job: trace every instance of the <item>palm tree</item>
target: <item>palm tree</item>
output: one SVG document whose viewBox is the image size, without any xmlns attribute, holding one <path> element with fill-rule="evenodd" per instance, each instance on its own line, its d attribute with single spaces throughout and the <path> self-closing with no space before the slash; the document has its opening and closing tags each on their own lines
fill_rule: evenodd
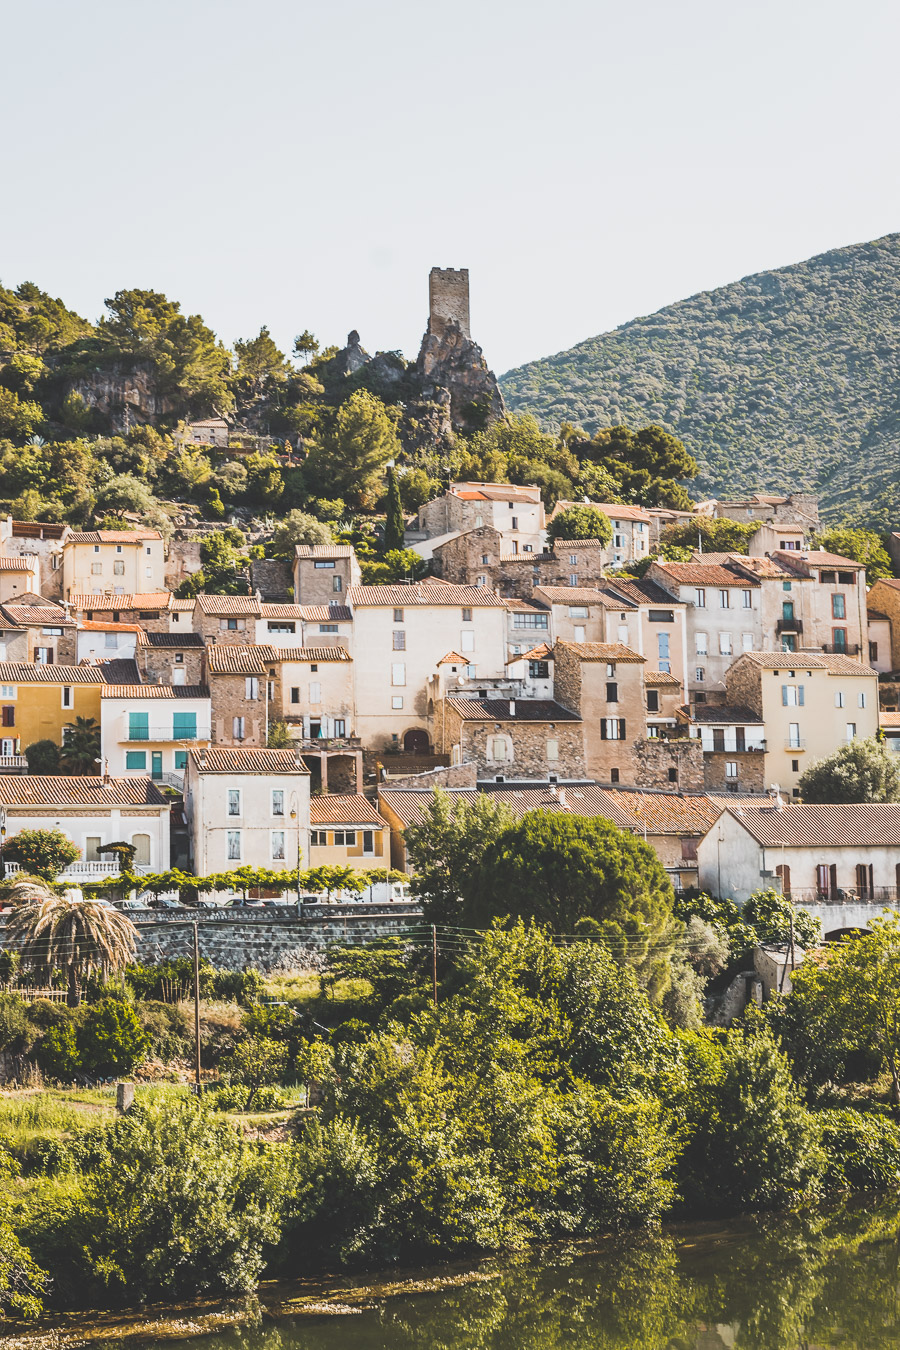
<svg viewBox="0 0 900 1350">
<path fill-rule="evenodd" d="M 66 970 L 68 983 L 67 1005 L 77 1007 L 80 1003 L 82 978 L 98 968 L 107 974 L 122 968 L 134 960 L 137 931 L 130 919 L 109 905 L 82 896 L 80 891 L 67 891 L 61 895 L 36 881 L 22 884 L 14 899 L 20 902 L 7 924 L 7 940 L 19 949 L 25 962 L 33 967 L 49 969 L 60 966 Z"/>
<path fill-rule="evenodd" d="M 97 773 L 97 763 L 100 753 L 100 728 L 93 718 L 78 717 L 66 724 L 59 766 L 66 772 L 82 775 L 91 775 Z"/>
</svg>

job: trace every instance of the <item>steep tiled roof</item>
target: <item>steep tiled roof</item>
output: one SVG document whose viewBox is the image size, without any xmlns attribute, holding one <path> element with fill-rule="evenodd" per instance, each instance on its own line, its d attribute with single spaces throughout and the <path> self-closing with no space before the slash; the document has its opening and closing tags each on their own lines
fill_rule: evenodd
<svg viewBox="0 0 900 1350">
<path fill-rule="evenodd" d="M 94 807 L 108 805 L 131 805 L 166 806 L 167 799 L 152 781 L 146 778 L 111 778 L 106 783 L 102 777 L 31 775 L 20 776 L 0 775 L 0 803 L 11 806 L 24 806 L 37 805 Z"/>
<path fill-rule="evenodd" d="M 176 686 L 138 683 L 133 684 L 107 685 L 101 690 L 101 697 L 113 699 L 152 699 L 156 700 L 187 699 L 207 699 L 211 696 L 208 687 L 200 685 L 196 686 Z"/>
<path fill-rule="evenodd" d="M 292 749 L 269 749 L 211 748 L 205 751 L 190 750 L 188 754 L 194 768 L 205 773 L 275 774 L 279 773 L 308 774 L 308 770 Z"/>
<path fill-rule="evenodd" d="M 768 669 L 791 669 L 800 670 L 827 669 L 832 675 L 847 676 L 872 676 L 877 673 L 867 665 L 839 653 L 826 653 L 807 651 L 801 651 L 793 653 L 783 653 L 753 652 L 743 653 L 735 659 L 734 666 L 741 662 L 746 662 Z"/>
<path fill-rule="evenodd" d="M 582 720 L 577 714 L 550 700 L 496 699 L 479 699 L 447 698 L 447 705 L 453 708 L 465 721 L 528 722 L 578 722 Z M 515 712 L 510 713 L 510 701 L 514 704 Z"/>
<path fill-rule="evenodd" d="M 561 501 L 557 502 L 551 518 L 559 513 L 572 507 L 585 505 L 589 507 L 602 512 L 612 519 L 631 520 L 649 522 L 651 518 L 646 509 L 640 506 L 610 503 Z"/>
<path fill-rule="evenodd" d="M 653 687 L 666 687 L 681 688 L 681 682 L 677 677 L 670 673 L 657 670 L 644 671 L 644 684 Z"/>
<path fill-rule="evenodd" d="M 696 587 L 723 588 L 732 587 L 751 588 L 758 587 L 758 581 L 740 575 L 726 567 L 714 564 L 661 562 L 657 564 L 676 584 Z"/>
<path fill-rule="evenodd" d="M 550 604 L 560 604 L 579 605 L 592 604 L 605 606 L 609 603 L 605 595 L 598 588 L 551 586 L 539 586 L 540 597 Z"/>
<path fill-rule="evenodd" d="M 144 629 L 138 624 L 131 624 L 114 621 L 82 620 L 78 624 L 78 630 L 88 632 L 116 632 L 133 633 L 139 635 L 139 640 L 146 642 L 147 636 Z"/>
<path fill-rule="evenodd" d="M 64 685 L 90 685 L 121 684 L 124 678 L 139 684 L 139 674 L 134 661 L 112 661 L 91 665 L 68 666 L 55 664 L 44 665 L 20 662 L 0 662 L 0 684 L 31 684 L 42 683 Z"/>
<path fill-rule="evenodd" d="M 309 545 L 303 544 L 295 546 L 295 558 L 300 559 L 311 558 L 315 559 L 332 560 L 349 558 L 355 555 L 353 546 L 336 544 L 324 545 Z"/>
<path fill-rule="evenodd" d="M 900 847 L 900 804 L 888 803 L 854 804 L 789 804 L 778 810 L 771 805 L 759 806 L 741 805 L 741 814 L 734 806 L 729 807 L 730 812 L 757 842 L 764 846 L 815 847 Z"/>
<path fill-rule="evenodd" d="M 703 835 L 721 813 L 721 808 L 704 794 L 688 795 L 672 793 L 606 788 L 603 794 L 610 807 L 609 814 L 620 827 L 642 832 L 646 826 L 647 834 Z"/>
<path fill-rule="evenodd" d="M 147 593 L 128 593 L 111 595 L 77 594 L 72 597 L 72 608 L 76 611 L 112 611 L 129 612 L 135 610 L 155 610 L 164 611 L 169 608 L 171 596 L 168 591 Z M 184 602 L 192 607 L 194 602 Z"/>
<path fill-rule="evenodd" d="M 32 557 L 10 557 L 0 555 L 0 571 L 13 572 L 17 571 L 26 572 L 33 572 L 39 565 L 37 559 Z"/>
<path fill-rule="evenodd" d="M 347 605 L 307 605 L 299 606 L 301 613 L 300 617 L 307 621 L 330 622 L 342 622 L 351 621 L 353 616 L 351 610 Z M 267 615 L 264 612 L 263 617 L 293 617 L 293 615 Z M 285 609 L 294 607 L 280 606 L 271 606 L 267 608 L 277 609 L 281 608 Z"/>
<path fill-rule="evenodd" d="M 214 616 L 245 616 L 260 617 L 260 602 L 256 596 L 235 596 L 199 594 L 196 598 L 196 603 L 203 614 Z"/>
<path fill-rule="evenodd" d="M 528 660 L 553 660 L 553 651 L 547 643 L 542 643 L 529 651 L 512 656 L 504 664 L 509 665 L 519 661 Z"/>
<path fill-rule="evenodd" d="M 368 799 L 360 794 L 326 794 L 310 797 L 310 822 L 315 828 L 334 823 L 341 824 L 375 825 L 384 828 L 387 823 Z"/>
<path fill-rule="evenodd" d="M 624 644 L 616 643 L 600 643 L 596 642 L 574 643 L 559 640 L 556 646 L 576 655 L 581 662 L 644 663 L 645 658 Z"/>
<path fill-rule="evenodd" d="M 346 594 L 350 606 L 383 606 L 401 608 L 412 608 L 425 605 L 456 607 L 501 607 L 504 603 L 491 592 L 481 587 L 448 584 L 431 579 L 408 586 L 398 585 L 378 585 L 351 587 Z"/>
<path fill-rule="evenodd" d="M 555 540 L 551 546 L 554 553 L 560 553 L 570 551 L 577 551 L 580 549 L 587 549 L 594 550 L 607 548 L 599 539 L 594 538 L 571 540 L 559 539 Z"/>
<path fill-rule="evenodd" d="M 450 651 L 441 658 L 437 663 L 438 666 L 446 664 L 457 665 L 468 665 L 468 661 L 466 657 L 454 651 Z"/>
<path fill-rule="evenodd" d="M 602 587 L 602 593 L 609 598 L 607 602 L 613 608 L 619 604 L 618 596 L 622 596 L 635 605 L 657 605 L 670 608 L 684 604 L 656 583 L 646 578 L 637 581 L 621 580 L 611 578 Z"/>
<path fill-rule="evenodd" d="M 744 705 L 723 705 L 695 704 L 691 716 L 694 723 L 709 725 L 762 725 L 762 719 L 753 709 Z"/>
<path fill-rule="evenodd" d="M 210 675 L 228 674 L 233 675 L 264 675 L 268 661 L 273 659 L 267 655 L 267 649 L 251 645 L 214 644 L 207 647 L 206 656 Z"/>
<path fill-rule="evenodd" d="M 53 602 L 29 592 L 8 601 L 0 607 L 0 611 L 12 623 L 16 625 L 49 626 L 74 626 L 74 620 L 70 618 L 66 610 Z"/>
<path fill-rule="evenodd" d="M 188 631 L 182 633 L 177 632 L 161 633 L 150 632 L 145 634 L 146 644 L 153 648 L 204 648 L 206 644 L 201 635 Z"/>
<path fill-rule="evenodd" d="M 135 544 L 148 540 L 160 540 L 161 536 L 158 530 L 152 529 L 138 529 L 131 530 L 102 530 L 86 532 L 73 532 L 69 537 L 69 542 L 77 544 Z"/>
<path fill-rule="evenodd" d="M 305 617 L 304 612 L 305 607 L 298 604 L 263 602 L 260 606 L 260 618 L 277 619 L 301 620 Z"/>
</svg>

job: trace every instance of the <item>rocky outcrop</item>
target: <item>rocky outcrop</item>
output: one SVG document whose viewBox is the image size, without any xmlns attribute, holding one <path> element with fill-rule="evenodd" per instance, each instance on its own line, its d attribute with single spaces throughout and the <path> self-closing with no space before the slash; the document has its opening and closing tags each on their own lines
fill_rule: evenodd
<svg viewBox="0 0 900 1350">
<path fill-rule="evenodd" d="M 140 423 L 156 424 L 159 420 L 172 416 L 178 408 L 174 399 L 160 391 L 157 374 L 150 366 L 138 365 L 128 368 L 118 364 L 109 368 L 78 376 L 69 386 L 71 392 L 79 394 L 87 404 L 108 419 L 110 431 L 119 434 Z"/>
<path fill-rule="evenodd" d="M 495 376 L 488 366 L 481 347 L 464 333 L 456 319 L 448 319 L 439 324 L 430 321 L 422 342 L 416 365 L 416 372 L 423 402 L 435 401 L 439 390 L 448 391 L 450 400 L 450 420 L 454 431 L 473 432 L 503 418 L 505 414 L 504 402 Z"/>
</svg>

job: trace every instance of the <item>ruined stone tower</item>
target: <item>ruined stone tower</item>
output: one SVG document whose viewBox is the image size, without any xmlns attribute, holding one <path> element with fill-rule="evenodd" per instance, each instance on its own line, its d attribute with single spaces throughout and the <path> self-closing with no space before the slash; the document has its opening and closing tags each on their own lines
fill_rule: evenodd
<svg viewBox="0 0 900 1350">
<path fill-rule="evenodd" d="M 470 338 L 469 283 L 468 268 L 460 269 L 432 267 L 429 277 L 429 332 L 437 336 L 441 336 L 448 321 L 453 320 L 458 324 L 460 331 L 465 338 Z"/>
</svg>

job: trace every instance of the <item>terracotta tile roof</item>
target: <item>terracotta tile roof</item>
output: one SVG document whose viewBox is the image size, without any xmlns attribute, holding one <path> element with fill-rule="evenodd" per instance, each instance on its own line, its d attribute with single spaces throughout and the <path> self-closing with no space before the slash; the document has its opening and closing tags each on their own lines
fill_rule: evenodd
<svg viewBox="0 0 900 1350">
<path fill-rule="evenodd" d="M 210 699 L 210 689 L 204 685 L 190 686 L 178 686 L 143 684 L 138 682 L 133 684 L 113 685 L 105 685 L 101 691 L 101 698 L 169 700 L 173 699 Z"/>
<path fill-rule="evenodd" d="M 444 664 L 461 665 L 467 666 L 469 663 L 466 657 L 454 651 L 450 651 L 441 658 L 436 664 L 439 666 Z"/>
<path fill-rule="evenodd" d="M 155 610 L 164 611 L 169 608 L 171 596 L 168 591 L 147 593 L 130 593 L 111 595 L 77 594 L 72 598 L 72 608 L 76 611 L 110 611 L 129 612 L 135 610 Z M 184 602 L 192 607 L 193 602 Z"/>
<path fill-rule="evenodd" d="M 759 844 L 766 846 L 815 847 L 900 847 L 900 804 L 888 803 L 856 804 L 798 804 L 788 803 L 779 811 L 770 804 L 758 806 L 741 804 L 741 815 L 733 805 L 727 809 Z"/>
<path fill-rule="evenodd" d="M 619 604 L 620 595 L 636 606 L 649 605 L 671 608 L 686 604 L 654 582 L 646 578 L 636 581 L 611 579 L 602 586 L 602 593 L 609 598 L 607 602 L 612 608 Z"/>
<path fill-rule="evenodd" d="M 47 599 L 28 592 L 9 601 L 0 606 L 0 612 L 16 625 L 53 626 L 74 626 L 74 621 L 64 608 Z"/>
<path fill-rule="evenodd" d="M 555 646 L 572 653 L 582 662 L 639 663 L 643 664 L 647 659 L 624 644 L 616 643 L 600 643 L 596 642 L 574 643 L 558 640 Z"/>
<path fill-rule="evenodd" d="M 790 669 L 803 670 L 824 669 L 837 676 L 864 676 L 871 677 L 877 674 L 872 668 L 850 657 L 836 653 L 825 653 L 800 650 L 794 653 L 781 653 L 753 652 L 743 653 L 737 657 L 733 665 L 737 665 L 741 661 L 769 669 Z"/>
<path fill-rule="evenodd" d="M 265 675 L 268 662 L 271 658 L 266 653 L 266 649 L 251 645 L 213 644 L 206 649 L 206 657 L 210 675 Z"/>
<path fill-rule="evenodd" d="M 644 671 L 644 684 L 653 687 L 672 687 L 681 689 L 681 682 L 677 677 L 670 673 L 657 670 Z"/>
<path fill-rule="evenodd" d="M 592 604 L 605 606 L 609 603 L 605 595 L 597 588 L 580 587 L 546 586 L 542 585 L 534 588 L 548 604 L 563 604 L 576 605 Z"/>
<path fill-rule="evenodd" d="M 325 794 L 310 797 L 310 822 L 315 828 L 334 823 L 341 824 L 374 825 L 383 828 L 388 824 L 370 801 L 361 794 Z"/>
<path fill-rule="evenodd" d="M 881 727 L 889 728 L 900 727 L 900 712 L 890 711 L 881 711 L 879 714 L 879 722 Z"/>
<path fill-rule="evenodd" d="M 751 578 L 741 576 L 726 567 L 713 564 L 660 562 L 654 565 L 661 568 L 676 584 L 697 587 L 720 588 L 739 587 L 744 589 L 758 587 L 759 582 Z"/>
<path fill-rule="evenodd" d="M 78 631 L 95 632 L 123 632 L 136 634 L 146 642 L 148 636 L 140 625 L 113 621 L 81 620 L 77 625 Z"/>
<path fill-rule="evenodd" d="M 708 565 L 731 566 L 733 570 L 745 569 L 753 572 L 756 576 L 767 579 L 797 578 L 797 572 L 793 569 L 786 569 L 771 557 L 753 557 L 735 552 L 711 553 L 694 551 L 694 561 Z"/>
<path fill-rule="evenodd" d="M 352 621 L 352 611 L 347 605 L 306 605 L 298 607 L 301 611 L 300 617 L 307 621 L 330 622 L 343 622 Z M 292 617 L 292 615 L 273 616 L 268 617 Z M 287 606 L 281 607 L 274 606 L 271 608 L 288 608 Z"/>
<path fill-rule="evenodd" d="M 64 685 L 87 684 L 100 685 L 122 683 L 122 675 L 139 684 L 139 674 L 134 661 L 111 661 L 102 663 L 71 666 L 52 664 L 47 665 L 18 662 L 0 662 L 0 684 L 36 684 L 40 683 Z"/>
<path fill-rule="evenodd" d="M 532 564 L 542 562 L 553 562 L 557 560 L 552 552 L 544 551 L 538 552 L 518 552 L 500 553 L 498 559 L 499 563 L 507 564 L 512 563 Z"/>
<path fill-rule="evenodd" d="M 260 617 L 270 619 L 277 618 L 295 620 L 301 620 L 305 617 L 304 612 L 305 607 L 299 604 L 262 602 L 259 607 Z"/>
<path fill-rule="evenodd" d="M 279 774 L 284 773 L 308 775 L 309 771 L 292 749 L 273 749 L 211 748 L 205 751 L 189 750 L 188 755 L 194 769 L 204 773 Z"/>
<path fill-rule="evenodd" d="M 146 644 L 153 648 L 195 648 L 203 649 L 206 645 L 201 635 L 188 631 L 183 633 L 175 632 L 162 633 L 146 632 L 144 636 Z"/>
<path fill-rule="evenodd" d="M 602 512 L 612 519 L 617 519 L 649 522 L 651 518 L 647 510 L 641 506 L 623 504 L 576 501 L 558 501 L 550 519 L 561 512 L 575 506 L 586 506 Z"/>
<path fill-rule="evenodd" d="M 507 665 L 526 660 L 553 660 L 553 649 L 546 643 L 542 643 L 529 651 L 512 656 L 504 663 Z"/>
<path fill-rule="evenodd" d="M 67 541 L 76 544 L 135 544 L 148 540 L 161 540 L 161 534 L 155 529 L 138 528 L 133 530 L 102 530 L 86 532 L 73 532 Z"/>
<path fill-rule="evenodd" d="M 285 647 L 272 646 L 266 649 L 273 654 L 266 659 L 271 663 L 284 662 L 318 663 L 335 662 L 351 662 L 353 658 L 345 647 L 337 645 L 331 646 L 307 646 Z"/>
<path fill-rule="evenodd" d="M 26 572 L 31 572 L 39 568 L 39 563 L 36 557 L 12 557 L 0 555 L 0 571 L 13 572 L 17 571 Z"/>
<path fill-rule="evenodd" d="M 547 613 L 547 606 L 536 603 L 523 600 L 513 597 L 505 597 L 502 601 L 506 608 L 515 612 L 526 612 Z"/>
<path fill-rule="evenodd" d="M 641 834 L 646 827 L 648 834 L 703 835 L 721 814 L 721 808 L 705 794 L 690 795 L 649 791 L 605 788 L 604 797 L 609 805 L 609 816 L 623 828 L 629 828 Z"/>
<path fill-rule="evenodd" d="M 351 587 L 346 594 L 349 606 L 380 606 L 402 608 L 412 608 L 420 606 L 475 607 L 503 607 L 503 601 L 485 588 L 445 583 L 431 579 L 409 585 L 378 585 Z"/>
<path fill-rule="evenodd" d="M 195 605 L 195 600 L 192 598 L 178 598 L 172 595 L 169 598 L 168 608 L 170 612 L 193 612 Z"/>
<path fill-rule="evenodd" d="M 580 549 L 601 550 L 607 547 L 598 539 L 593 538 L 589 539 L 565 540 L 559 539 L 553 542 L 552 549 L 555 554 L 568 551 L 576 551 Z"/>
<path fill-rule="evenodd" d="M 319 559 L 332 560 L 350 558 L 356 553 L 352 546 L 336 544 L 326 545 L 303 545 L 295 545 L 295 559 Z"/>
<path fill-rule="evenodd" d="M 196 598 L 196 603 L 203 614 L 214 616 L 243 616 L 260 617 L 260 602 L 256 596 L 236 596 L 200 594 Z"/>
<path fill-rule="evenodd" d="M 520 485 L 482 483 L 475 482 L 453 483 L 450 488 L 450 494 L 465 500 L 488 500 L 517 501 L 536 504 L 539 499 L 539 488 L 535 485 L 528 487 Z"/>
<path fill-rule="evenodd" d="M 812 567 L 838 568 L 842 570 L 864 570 L 865 565 L 849 558 L 823 550 L 806 550 L 799 552 L 792 550 L 775 550 L 772 556 L 788 564 L 795 562 L 805 563 Z"/>
<path fill-rule="evenodd" d="M 691 715 L 691 719 L 695 724 L 714 725 L 762 725 L 762 717 L 749 707 L 744 705 L 722 705 L 696 704 Z"/>
<path fill-rule="evenodd" d="M 96 807 L 101 805 L 168 806 L 168 800 L 150 778 L 112 778 L 105 782 L 102 777 L 86 776 L 22 776 L 0 775 L 0 803 L 10 806 L 25 806 L 36 805 Z"/>
<path fill-rule="evenodd" d="M 479 699 L 449 698 L 445 701 L 466 721 L 527 722 L 581 722 L 581 717 L 551 700 L 513 699 Z M 510 711 L 511 701 L 516 709 L 513 715 Z"/>
<path fill-rule="evenodd" d="M 542 809 L 589 817 L 603 816 L 611 819 L 611 808 L 604 791 L 594 782 L 578 782 L 560 787 L 550 786 L 508 785 L 503 787 L 486 785 L 483 794 L 508 805 L 517 817 L 533 810 Z M 433 790 L 390 788 L 379 788 L 379 803 L 398 817 L 404 827 L 413 824 L 421 824 L 427 810 L 434 798 Z M 474 789 L 452 789 L 445 789 L 452 802 L 463 800 L 472 805 L 480 794 Z"/>
</svg>

